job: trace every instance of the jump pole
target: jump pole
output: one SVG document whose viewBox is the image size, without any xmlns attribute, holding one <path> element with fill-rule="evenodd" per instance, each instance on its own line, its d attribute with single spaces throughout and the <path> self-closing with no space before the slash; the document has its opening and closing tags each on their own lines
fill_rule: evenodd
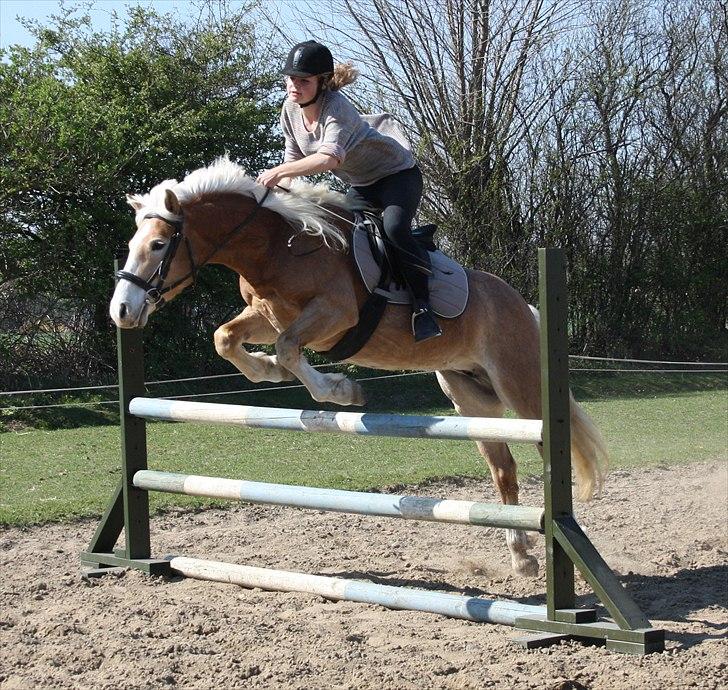
<svg viewBox="0 0 728 690">
<path fill-rule="evenodd" d="M 543 510 L 535 507 L 480 503 L 471 501 L 360 492 L 219 478 L 144 470 L 136 473 L 133 479 L 134 486 L 145 490 L 242 501 L 250 503 L 288 506 L 318 510 L 426 521 L 539 531 L 543 530 Z"/>
<path fill-rule="evenodd" d="M 130 567 L 165 576 L 176 572 L 190 577 L 286 591 L 310 591 L 329 598 L 376 603 L 389 607 L 427 611 L 460 618 L 513 625 L 526 633 L 515 641 L 527 648 L 549 645 L 564 639 L 603 641 L 609 649 L 638 654 L 664 650 L 664 631 L 653 629 L 576 522 L 572 511 L 569 415 L 567 301 L 564 254 L 560 249 L 539 249 L 539 276 L 543 420 L 488 420 L 473 418 L 442 418 L 280 410 L 145 399 L 144 374 L 141 332 L 117 329 L 122 443 L 122 478 L 82 559 L 87 575 L 99 575 L 115 567 Z M 533 526 L 536 513 L 496 513 L 493 509 L 514 507 L 424 498 L 415 511 L 412 497 L 389 497 L 389 503 L 375 505 L 377 500 L 349 492 L 302 487 L 304 496 L 296 499 L 285 486 L 147 471 L 145 417 L 234 424 L 239 426 L 413 437 L 462 438 L 543 443 L 544 491 L 543 529 L 546 540 L 546 607 L 536 607 L 516 602 L 503 602 L 333 578 L 177 557 L 156 560 L 150 557 L 148 490 L 160 490 L 178 493 L 222 491 L 239 500 L 443 522 L 511 527 L 518 518 Z M 595 610 L 575 607 L 574 566 L 580 570 L 615 622 L 597 621 Z M 125 536 L 124 548 L 112 549 L 123 529 Z"/>
<path fill-rule="evenodd" d="M 476 622 L 494 623 L 513 626 L 517 618 L 526 615 L 545 615 L 546 607 L 507 601 L 495 601 L 474 597 L 388 585 L 380 585 L 368 582 L 296 572 L 246 566 L 214 561 L 183 557 L 171 557 L 169 561 L 172 571 L 181 575 L 197 579 L 234 584 L 248 588 L 259 588 L 270 591 L 300 592 L 318 595 L 330 600 L 355 602 L 380 605 L 392 609 L 421 611 Z"/>
<path fill-rule="evenodd" d="M 541 443 L 543 424 L 541 420 L 443 416 L 425 416 L 303 410 L 184 401 L 139 397 L 130 400 L 129 412 L 136 417 L 172 421 L 182 421 L 241 426 L 245 428 L 261 428 L 314 433 L 338 433 L 371 436 L 514 442 L 519 443 Z"/>
</svg>

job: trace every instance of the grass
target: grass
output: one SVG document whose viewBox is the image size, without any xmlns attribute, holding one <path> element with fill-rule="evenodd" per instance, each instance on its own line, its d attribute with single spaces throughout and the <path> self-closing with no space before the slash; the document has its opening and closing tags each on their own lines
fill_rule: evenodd
<svg viewBox="0 0 728 690">
<path fill-rule="evenodd" d="M 403 484 L 414 484 L 444 476 L 488 477 L 488 472 L 471 442 L 460 442 L 296 433 L 157 422 L 147 425 L 150 468 L 255 480 L 360 490 Z M 601 428 L 612 453 L 612 468 L 693 461 L 724 460 L 728 459 L 728 410 L 724 376 L 710 375 L 701 383 L 692 376 L 671 375 L 653 378 L 635 374 L 628 377 L 576 373 L 571 376 L 575 393 Z M 119 433 L 112 413 L 105 413 L 94 426 L 59 428 L 27 428 L 0 434 L 0 524 L 24 525 L 100 514 L 119 478 Z M 371 401 L 367 410 L 422 414 L 451 414 L 451 410 L 430 375 L 365 383 Z M 220 398 L 223 402 L 310 408 L 316 407 L 302 390 L 291 390 L 275 394 L 268 392 Z M 540 458 L 531 446 L 512 446 L 521 475 L 540 474 Z M 152 493 L 152 505 L 154 509 L 175 505 L 198 505 L 209 501 L 174 495 Z"/>
</svg>

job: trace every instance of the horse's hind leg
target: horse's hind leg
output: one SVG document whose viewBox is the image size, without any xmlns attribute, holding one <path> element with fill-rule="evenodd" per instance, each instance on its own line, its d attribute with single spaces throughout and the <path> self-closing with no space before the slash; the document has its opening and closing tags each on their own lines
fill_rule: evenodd
<svg viewBox="0 0 728 690">
<path fill-rule="evenodd" d="M 506 408 L 488 385 L 466 374 L 453 371 L 437 371 L 436 375 L 443 392 L 450 399 L 458 413 L 467 416 L 501 417 Z M 517 505 L 519 501 L 519 489 L 516 472 L 516 463 L 507 445 L 501 442 L 476 442 L 478 449 L 487 462 L 495 485 L 503 504 Z M 536 576 L 538 572 L 538 561 L 528 553 L 529 540 L 525 532 L 520 530 L 506 529 L 506 542 L 510 552 L 513 570 L 518 574 L 524 576 Z"/>
</svg>

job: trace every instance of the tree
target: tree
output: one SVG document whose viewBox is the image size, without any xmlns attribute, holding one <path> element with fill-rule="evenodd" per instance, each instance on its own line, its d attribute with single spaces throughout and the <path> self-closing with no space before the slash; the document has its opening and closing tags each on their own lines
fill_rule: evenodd
<svg viewBox="0 0 728 690">
<path fill-rule="evenodd" d="M 538 156 L 534 150 L 529 168 L 537 171 L 531 196 L 540 202 L 530 205 L 534 227 L 549 228 L 551 238 L 557 231 L 570 254 L 573 339 L 580 348 L 626 355 L 724 356 L 726 307 L 723 279 L 727 267 L 725 255 L 709 249 L 723 244 L 728 206 L 725 192 L 728 172 L 728 143 L 725 48 L 728 40 L 724 8 L 700 1 L 664 3 L 657 13 L 629 0 L 585 5 L 586 27 L 575 34 L 563 62 L 554 61 L 554 69 L 567 69 L 572 76 L 550 102 Z"/>
<path fill-rule="evenodd" d="M 342 52 L 364 67 L 373 81 L 363 98 L 399 116 L 410 130 L 428 186 L 424 211 L 444 227 L 451 251 L 470 266 L 507 266 L 519 257 L 531 238 L 524 237 L 516 201 L 512 194 L 512 159 L 553 86 L 529 80 L 538 56 L 556 27 L 568 18 L 568 10 L 557 9 L 560 4 L 531 0 L 516 3 L 499 0 L 377 0 L 371 4 L 342 0 L 335 4 L 349 21 L 333 27 L 341 38 Z"/>
<path fill-rule="evenodd" d="M 530 298 L 536 298 L 535 246 L 550 243 L 565 247 L 569 257 L 572 348 L 622 356 L 724 354 L 726 345 L 725 253 L 709 249 L 725 244 L 728 163 L 727 88 L 728 27 L 725 4 L 708 0 L 589 0 L 571 3 L 536 0 L 333 0 L 335 22 L 310 12 L 305 25 L 319 27 L 319 37 L 335 46 L 337 57 L 351 59 L 364 70 L 364 87 L 351 93 L 365 109 L 393 111 L 407 126 L 427 182 L 423 214 L 439 224 L 446 249 L 470 267 L 488 269 L 506 278 Z"/>
<path fill-rule="evenodd" d="M 233 8 L 232 3 L 204 2 L 197 20 L 188 22 L 135 6 L 107 32 L 93 31 L 88 15 L 67 7 L 46 26 L 31 24 L 36 43 L 32 49 L 11 46 L 0 63 L 0 289 L 12 297 L 1 304 L 21 304 L 38 320 L 44 307 L 84 316 L 71 332 L 63 322 L 59 330 L 79 345 L 72 361 L 64 362 L 64 375 L 89 376 L 113 365 L 111 330 L 107 313 L 113 254 L 131 235 L 134 220 L 124 200 L 127 192 L 143 192 L 164 179 L 179 177 L 227 152 L 252 171 L 265 167 L 278 143 L 273 131 L 278 111 L 269 96 L 277 78 L 265 67 L 270 47 L 256 37 L 252 4 Z M 202 318 L 209 343 L 209 329 L 238 301 L 235 280 L 210 272 L 203 279 L 195 302 L 208 308 L 207 314 L 183 299 L 171 308 L 190 321 Z M 0 376 L 6 383 L 23 373 L 34 378 L 48 377 L 59 363 L 36 349 L 36 358 L 5 360 Z M 200 358 L 201 329 L 171 329 L 156 345 L 169 352 Z M 0 314 L 7 330 L 12 314 Z"/>
</svg>

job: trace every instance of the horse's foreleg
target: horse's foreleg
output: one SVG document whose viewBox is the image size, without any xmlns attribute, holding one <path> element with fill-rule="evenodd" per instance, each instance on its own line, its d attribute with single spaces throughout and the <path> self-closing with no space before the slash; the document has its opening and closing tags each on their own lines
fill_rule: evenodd
<svg viewBox="0 0 728 690">
<path fill-rule="evenodd" d="M 363 391 L 357 382 L 351 380 L 342 374 L 322 373 L 313 368 L 302 355 L 302 346 L 325 341 L 333 335 L 343 332 L 355 324 L 358 317 L 355 311 L 351 314 L 319 299 L 315 299 L 308 303 L 293 323 L 281 334 L 276 342 L 276 350 L 280 364 L 294 373 L 299 380 L 305 385 L 314 399 L 320 402 L 331 402 L 341 405 L 365 405 L 365 399 Z"/>
<path fill-rule="evenodd" d="M 262 314 L 248 306 L 235 318 L 221 326 L 215 332 L 214 337 L 215 347 L 218 354 L 235 365 L 248 379 L 254 382 L 266 381 L 275 382 L 293 380 L 295 375 L 279 364 L 275 355 L 271 356 L 261 352 L 249 352 L 243 347 L 243 343 L 258 344 L 273 344 L 279 335 L 268 319 Z"/>
<path fill-rule="evenodd" d="M 448 371 L 437 371 L 436 375 L 442 390 L 452 403 L 458 413 L 467 416 L 501 417 L 505 409 L 503 404 L 491 389 L 484 384 L 465 374 Z M 519 504 L 519 488 L 517 480 L 516 463 L 507 445 L 501 442 L 476 442 L 478 449 L 487 462 L 496 488 L 503 504 L 514 505 Z M 506 529 L 506 542 L 510 553 L 513 570 L 519 575 L 532 577 L 538 575 L 538 561 L 528 553 L 529 543 L 528 536 L 522 530 Z"/>
</svg>

